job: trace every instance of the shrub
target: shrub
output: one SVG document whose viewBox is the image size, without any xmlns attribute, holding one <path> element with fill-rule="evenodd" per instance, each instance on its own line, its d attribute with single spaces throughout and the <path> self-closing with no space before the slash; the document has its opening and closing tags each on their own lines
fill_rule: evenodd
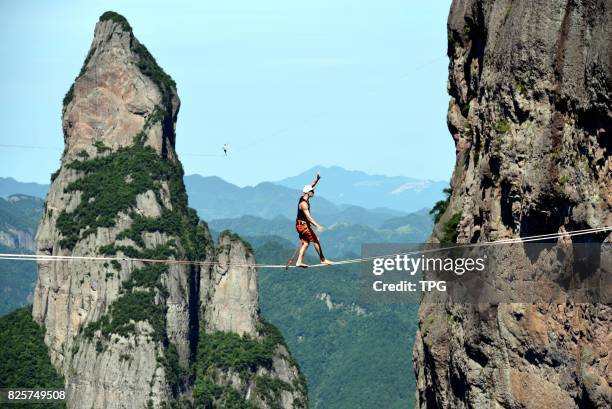
<svg viewBox="0 0 612 409">
<path fill-rule="evenodd" d="M 157 63 L 155 59 L 144 45 L 138 42 L 133 47 L 134 52 L 139 58 L 138 67 L 142 73 L 151 79 L 159 88 L 165 98 L 168 98 L 169 93 L 172 89 L 176 89 L 176 83 Z"/>
<path fill-rule="evenodd" d="M 527 88 L 525 84 L 521 82 L 516 82 L 515 85 L 516 90 L 523 96 L 526 96 L 527 94 Z"/>
<path fill-rule="evenodd" d="M 446 221 L 443 227 L 443 236 L 441 240 L 441 244 L 452 244 L 457 243 L 458 232 L 457 228 L 462 218 L 462 213 L 460 212 L 454 214 L 450 219 Z"/>
<path fill-rule="evenodd" d="M 252 254 L 254 254 L 254 250 L 250 243 L 246 241 L 241 237 L 237 234 L 229 230 L 225 230 L 220 233 L 219 238 L 220 239 L 225 236 L 229 237 L 231 241 L 238 241 L 242 243 L 247 251 Z"/>
<path fill-rule="evenodd" d="M 113 11 L 107 11 L 101 15 L 99 19 L 100 22 L 104 21 L 109 20 L 113 21 L 121 25 L 123 30 L 127 32 L 132 32 L 132 29 L 129 23 L 125 17 Z"/>
<path fill-rule="evenodd" d="M 508 121 L 499 120 L 501 121 L 496 122 L 494 126 L 494 128 L 497 132 L 502 133 L 506 133 L 510 131 L 511 129 L 511 123 Z"/>
<path fill-rule="evenodd" d="M 198 344 L 198 352 L 195 364 L 195 370 L 196 380 L 194 390 L 194 396 L 201 407 L 224 407 L 251 408 L 250 404 L 242 399 L 237 395 L 233 397 L 236 392 L 214 384 L 210 379 L 215 370 L 227 371 L 231 370 L 237 373 L 248 382 L 255 381 L 258 389 L 270 407 L 275 409 L 281 390 L 293 390 L 298 387 L 306 396 L 307 392 L 303 376 L 293 385 L 273 378 L 256 376 L 257 370 L 261 367 L 271 369 L 274 354 L 278 345 L 286 345 L 281 333 L 275 326 L 263 320 L 257 329 L 264 339 L 257 339 L 248 335 L 241 336 L 235 333 L 218 331 L 211 333 L 202 332 L 199 337 Z M 292 365 L 298 365 L 291 360 Z"/>
<path fill-rule="evenodd" d="M 89 158 L 89 154 L 84 150 L 81 150 L 78 154 L 77 152 L 77 156 L 83 159 L 87 159 Z"/>
<path fill-rule="evenodd" d="M 215 384 L 208 379 L 199 379 L 194 386 L 194 395 L 196 406 L 197 408 L 206 409 L 224 408 L 225 409 L 257 409 L 257 407 L 244 399 L 230 386 L 220 386 Z"/>
<path fill-rule="evenodd" d="M 184 370 L 179 363 L 179 358 L 178 351 L 175 344 L 169 343 L 165 351 L 164 355 L 157 358 L 158 363 L 160 363 L 164 368 L 166 376 L 168 383 L 172 386 L 176 386 L 180 384 L 181 380 L 185 378 L 189 375 L 188 371 Z"/>
<path fill-rule="evenodd" d="M 134 212 L 131 213 L 131 217 L 133 222 L 130 228 L 120 233 L 117 237 L 118 240 L 129 238 L 142 247 L 144 247 L 144 243 L 142 233 L 147 232 L 156 232 L 165 233 L 171 235 L 180 235 L 183 230 L 182 216 L 176 211 L 170 210 L 164 207 L 161 215 L 159 218 L 147 217 L 142 216 Z"/>
<path fill-rule="evenodd" d="M 128 281 L 123 284 L 122 292 L 130 291 L 135 288 L 161 288 L 161 275 L 168 272 L 168 266 L 165 264 L 158 263 L 160 264 L 148 264 L 141 268 L 133 271 Z"/>
<path fill-rule="evenodd" d="M 274 349 L 275 345 L 260 341 L 250 336 L 246 335 L 241 336 L 235 333 L 229 332 L 217 332 L 210 334 L 203 332 L 200 334 L 198 351 L 198 363 L 201 373 L 206 373 L 209 368 L 230 369 L 243 374 L 256 371 L 258 367 L 262 367 L 271 368 Z"/>
<path fill-rule="evenodd" d="M 79 240 L 96 231 L 100 227 L 111 227 L 115 225 L 117 214 L 121 212 L 127 213 L 130 208 L 136 205 L 136 196 L 149 190 L 157 191 L 161 180 L 167 181 L 173 194 L 173 207 L 177 211 L 187 212 L 187 200 L 182 180 L 183 172 L 180 164 L 159 156 L 152 148 L 138 143 L 132 146 L 121 148 L 110 155 L 82 161 L 74 161 L 66 165 L 68 168 L 83 172 L 83 176 L 66 187 L 65 192 L 82 191 L 81 201 L 73 212 L 63 211 L 58 218 L 57 226 L 63 236 L 60 245 L 71 250 Z M 173 215 L 173 219 L 164 225 L 177 222 L 177 217 Z"/>
<path fill-rule="evenodd" d="M 438 223 L 440 219 L 445 212 L 448 207 L 452 193 L 452 188 L 444 188 L 443 192 L 447 197 L 443 200 L 437 201 L 429 212 L 429 214 L 434 215 L 434 223 Z"/>
<path fill-rule="evenodd" d="M 267 404 L 270 409 L 282 409 L 281 402 L 281 395 L 282 391 L 293 391 L 293 387 L 289 384 L 279 379 L 266 376 L 257 376 L 255 380 L 256 390 L 258 393 Z"/>
<path fill-rule="evenodd" d="M 164 305 L 155 303 L 155 296 L 153 291 L 144 291 L 140 290 L 124 294 L 112 303 L 109 309 L 109 313 L 103 316 L 98 320 L 90 323 L 85 327 L 84 334 L 86 338 L 93 339 L 96 331 L 100 329 L 101 335 L 105 338 L 110 339 L 111 334 L 116 334 L 126 337 L 130 334 L 134 333 L 135 327 L 134 323 L 141 321 L 146 321 L 150 323 L 154 330 L 153 339 L 157 341 L 161 341 L 165 338 L 166 312 L 166 306 Z"/>
<path fill-rule="evenodd" d="M 53 183 L 55 179 L 56 179 L 59 174 L 61 170 L 61 168 L 57 170 L 51 174 L 50 179 L 51 183 Z"/>
<path fill-rule="evenodd" d="M 107 146 L 101 141 L 97 141 L 93 144 L 97 151 L 99 153 L 103 153 L 109 151 L 111 151 L 111 148 Z"/>
</svg>

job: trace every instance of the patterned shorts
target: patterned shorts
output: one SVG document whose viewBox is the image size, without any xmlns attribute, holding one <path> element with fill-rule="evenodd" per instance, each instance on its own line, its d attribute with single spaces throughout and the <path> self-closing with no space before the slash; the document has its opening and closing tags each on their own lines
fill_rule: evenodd
<svg viewBox="0 0 612 409">
<path fill-rule="evenodd" d="M 317 236 L 311 227 L 306 223 L 302 221 L 296 221 L 296 230 L 298 233 L 301 241 L 307 243 L 313 242 L 318 243 L 319 241 Z"/>
</svg>

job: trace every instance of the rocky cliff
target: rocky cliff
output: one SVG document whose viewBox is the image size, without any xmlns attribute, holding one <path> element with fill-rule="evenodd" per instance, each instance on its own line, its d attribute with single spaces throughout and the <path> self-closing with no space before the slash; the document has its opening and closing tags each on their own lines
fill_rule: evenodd
<svg viewBox="0 0 612 409">
<path fill-rule="evenodd" d="M 38 198 L 30 196 L 18 194 L 14 194 L 6 198 L 0 198 L 0 245 L 11 249 L 23 251 L 34 252 L 36 248 L 35 240 L 36 228 L 41 211 L 43 201 Z"/>
<path fill-rule="evenodd" d="M 175 126 L 180 103 L 174 82 L 135 37 L 127 20 L 114 12 L 106 12 L 96 25 L 93 41 L 80 73 L 64 99 L 62 122 L 65 146 L 60 169 L 54 174 L 37 234 L 38 254 L 119 257 L 121 261 L 74 260 L 70 261 L 39 261 L 32 317 L 44 327 L 52 363 L 65 378 L 69 408 L 128 408 L 161 407 L 170 404 L 190 407 L 195 399 L 206 398 L 210 407 L 220 407 L 227 395 L 239 402 L 249 401 L 256 407 L 266 408 L 278 400 L 282 408 L 299 407 L 292 402 L 306 402 L 305 389 L 294 389 L 291 385 L 301 379 L 298 367 L 283 350 L 282 338 L 273 338 L 262 330 L 258 312 L 257 274 L 253 256 L 237 237 L 229 235 L 216 248 L 205 225 L 187 205 L 182 168 L 175 151 Z M 222 362 L 208 341 L 229 337 L 236 343 L 218 342 L 215 346 L 223 349 L 224 357 L 237 355 L 246 341 L 258 348 L 268 345 L 270 360 L 261 359 L 240 370 L 226 382 L 223 378 L 233 366 Z M 266 373 L 276 389 L 252 388 L 250 374 Z M 123 259 L 200 260 L 206 267 L 175 263 L 147 263 Z M 207 370 L 195 373 L 205 360 Z M 205 394 L 198 385 L 208 386 Z M 276 363 L 285 365 L 285 373 Z M 234 267 L 237 260 L 244 265 Z"/>
<path fill-rule="evenodd" d="M 254 253 L 250 245 L 231 232 L 226 231 L 221 234 L 211 259 L 214 264 L 202 270 L 200 281 L 200 323 L 201 331 L 196 368 L 197 378 L 194 393 L 196 403 L 205 407 L 232 407 L 237 396 L 243 397 L 256 407 L 267 408 L 307 408 L 307 385 L 298 365 L 291 356 L 282 335 L 276 328 L 259 317 L 258 282 Z M 204 374 L 215 380 L 216 385 L 211 385 Z M 227 354 L 236 349 L 240 350 L 228 359 Z"/>
<path fill-rule="evenodd" d="M 448 126 L 455 143 L 457 160 L 451 183 L 452 192 L 434 232 L 433 241 L 472 243 L 612 225 L 611 125 L 612 5 L 609 1 L 589 0 L 498 0 L 454 0 L 448 17 L 449 95 Z M 420 323 L 414 350 L 414 362 L 417 379 L 417 406 L 423 408 L 448 407 L 573 408 L 610 407 L 612 393 L 609 351 L 612 343 L 612 308 L 603 304 L 520 304 L 478 305 L 437 303 L 430 297 L 424 297 L 420 310 Z M 562 237 L 554 242 L 553 252 L 572 242 L 611 242 L 610 235 L 598 234 L 579 238 Z M 511 269 L 514 261 L 527 259 L 522 246 L 517 246 L 498 270 Z M 504 289 L 517 292 L 506 280 Z"/>
</svg>

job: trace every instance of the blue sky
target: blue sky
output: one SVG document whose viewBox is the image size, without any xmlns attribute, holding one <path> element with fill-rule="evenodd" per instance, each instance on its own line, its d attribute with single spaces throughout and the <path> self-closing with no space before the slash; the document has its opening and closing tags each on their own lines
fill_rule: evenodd
<svg viewBox="0 0 612 409">
<path fill-rule="evenodd" d="M 116 10 L 128 19 L 140 41 L 145 44 L 163 68 L 176 80 L 182 104 L 177 127 L 177 149 L 180 153 L 220 154 L 223 143 L 229 143 L 230 157 L 180 156 L 187 174 L 216 175 L 239 185 L 250 185 L 266 180 L 280 180 L 316 165 L 335 165 L 370 173 L 442 180 L 450 178 L 454 161 L 454 145 L 446 127 L 447 92 L 446 23 L 450 0 L 430 2 L 411 0 L 313 0 L 298 2 L 269 0 L 249 1 L 73 1 L 13 0 L 0 3 L 0 81 L 4 96 L 0 102 L 1 144 L 43 146 L 57 149 L 0 148 L 0 176 L 11 176 L 23 181 L 48 182 L 49 174 L 58 168 L 63 140 L 60 117 L 62 98 L 77 74 L 90 45 L 96 20 L 105 10 Z"/>
</svg>

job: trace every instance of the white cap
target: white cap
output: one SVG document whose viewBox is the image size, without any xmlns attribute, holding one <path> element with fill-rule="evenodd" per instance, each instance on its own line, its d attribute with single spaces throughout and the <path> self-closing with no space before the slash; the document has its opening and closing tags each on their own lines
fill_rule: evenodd
<svg viewBox="0 0 612 409">
<path fill-rule="evenodd" d="M 308 193 L 314 190 L 314 188 L 310 185 L 305 185 L 303 189 L 303 193 Z"/>
</svg>

